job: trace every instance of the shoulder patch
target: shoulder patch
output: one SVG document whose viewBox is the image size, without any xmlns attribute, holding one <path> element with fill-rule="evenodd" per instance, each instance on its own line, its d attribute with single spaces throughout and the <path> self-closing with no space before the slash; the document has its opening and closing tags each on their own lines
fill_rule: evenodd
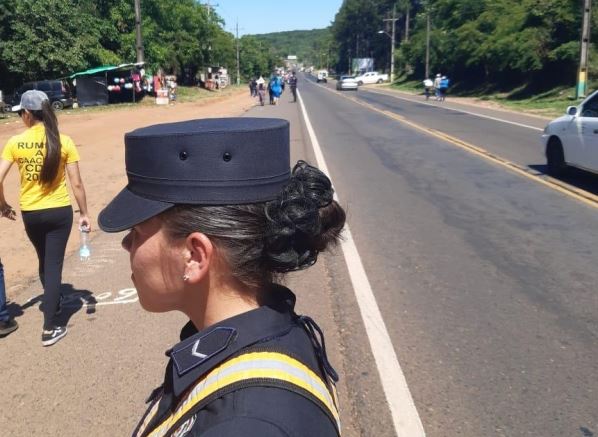
<svg viewBox="0 0 598 437">
<path fill-rule="evenodd" d="M 171 356 L 176 368 L 179 377 L 196 367 L 228 347 L 235 337 L 237 332 L 235 328 L 229 327 L 217 327 L 201 336 L 193 336 L 172 350 Z"/>
</svg>

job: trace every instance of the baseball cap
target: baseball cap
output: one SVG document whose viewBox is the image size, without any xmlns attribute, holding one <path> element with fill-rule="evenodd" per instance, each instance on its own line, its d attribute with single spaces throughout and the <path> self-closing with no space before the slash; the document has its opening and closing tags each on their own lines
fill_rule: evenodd
<svg viewBox="0 0 598 437">
<path fill-rule="evenodd" d="M 37 90 L 29 90 L 22 94 L 20 101 L 20 104 L 12 107 L 12 111 L 15 112 L 25 109 L 31 111 L 36 111 L 42 109 L 42 103 L 49 100 L 48 96 L 44 92 Z"/>
<path fill-rule="evenodd" d="M 125 162 L 128 184 L 99 214 L 98 221 L 100 228 L 106 232 L 118 232 L 128 229 L 161 213 L 178 204 L 217 205 L 251 204 L 275 199 L 290 178 L 290 146 L 289 123 L 285 119 L 238 117 L 204 119 L 154 125 L 135 130 L 125 135 Z"/>
</svg>

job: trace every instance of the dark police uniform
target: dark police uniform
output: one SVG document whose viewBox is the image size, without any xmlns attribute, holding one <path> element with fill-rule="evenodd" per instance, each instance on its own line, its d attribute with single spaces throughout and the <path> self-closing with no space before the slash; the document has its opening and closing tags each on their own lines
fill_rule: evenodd
<svg viewBox="0 0 598 437">
<path fill-rule="evenodd" d="M 275 285 L 260 298 L 261 307 L 220 322 L 198 332 L 190 321 L 181 331 L 181 342 L 167 352 L 169 359 L 163 384 L 150 395 L 148 409 L 133 433 L 133 437 L 238 436 L 273 437 L 331 437 L 340 435 L 340 424 L 334 383 L 338 379 L 326 356 L 323 334 L 310 317 L 298 316 L 294 311 L 295 296 L 286 288 Z M 99 215 L 98 222 L 103 231 L 116 232 L 128 229 L 178 204 L 219 205 L 245 204 L 273 200 L 290 179 L 289 123 L 285 120 L 260 118 L 232 118 L 196 120 L 152 126 L 134 131 L 125 135 L 125 156 L 128 184 Z"/>
<path fill-rule="evenodd" d="M 327 360 L 322 338 L 315 334 L 320 330 L 311 319 L 296 315 L 293 309 L 296 297 L 287 289 L 277 285 L 271 292 L 266 305 L 218 323 L 200 332 L 189 322 L 181 331 L 181 342 L 167 352 L 170 357 L 163 385 L 154 391 L 148 400 L 150 407 L 133 434 L 134 437 L 149 436 L 260 436 L 269 437 L 312 436 L 331 437 L 340 435 L 336 399 L 333 384 L 337 377 Z M 294 382 L 270 377 L 270 369 L 283 370 L 286 364 L 291 374 L 302 379 Z M 220 380 L 216 393 L 207 396 L 204 401 L 197 401 L 197 392 L 204 390 L 210 391 L 211 380 Z M 223 365 L 228 367 L 214 378 L 214 370 Z M 238 379 L 233 376 L 235 366 L 240 367 Z M 235 382 L 228 385 L 227 377 Z M 238 358 L 250 357 L 244 362 Z"/>
</svg>

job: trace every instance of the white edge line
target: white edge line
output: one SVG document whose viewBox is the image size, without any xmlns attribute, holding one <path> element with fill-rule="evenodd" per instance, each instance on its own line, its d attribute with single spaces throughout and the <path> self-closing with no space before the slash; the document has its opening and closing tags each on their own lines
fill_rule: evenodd
<svg viewBox="0 0 598 437">
<path fill-rule="evenodd" d="M 425 431 L 398 360 L 395 350 L 387 330 L 358 252 L 347 223 L 344 232 L 345 240 L 342 244 L 343 253 L 374 358 L 392 418 L 396 435 L 400 437 L 425 437 Z M 312 143 L 318 166 L 323 172 L 330 176 L 329 172 L 318 141 L 310 121 L 301 96 L 298 90 L 298 98 L 308 132 Z M 336 191 L 334 197 L 338 201 Z"/>
<path fill-rule="evenodd" d="M 440 106 L 435 104 L 409 99 L 404 97 L 378 91 L 367 90 L 365 91 L 370 92 L 376 94 L 380 94 L 391 97 L 397 99 L 434 107 L 467 114 L 478 117 L 500 122 L 517 126 L 534 130 L 542 132 L 544 129 L 524 124 L 486 115 L 449 107 L 445 106 Z"/>
</svg>

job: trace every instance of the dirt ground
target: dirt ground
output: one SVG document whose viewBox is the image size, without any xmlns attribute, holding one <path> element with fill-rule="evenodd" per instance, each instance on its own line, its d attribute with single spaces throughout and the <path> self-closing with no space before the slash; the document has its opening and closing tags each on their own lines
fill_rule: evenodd
<svg viewBox="0 0 598 437">
<path fill-rule="evenodd" d="M 80 168 L 86 191 L 92 226 L 92 251 L 94 234 L 101 231 L 96 226 L 97 215 L 112 197 L 126 185 L 124 162 L 124 134 L 134 129 L 153 124 L 192 119 L 240 115 L 256 104 L 243 89 L 229 96 L 212 98 L 190 103 L 182 103 L 166 106 L 122 108 L 111 111 L 93 111 L 85 113 L 59 115 L 59 127 L 62 132 L 72 137 L 78 147 L 81 157 Z M 34 250 L 25 233 L 20 215 L 16 222 L 0 218 L 0 257 L 4 266 L 8 299 L 17 295 L 19 291 L 37 277 L 37 259 Z M 4 183 L 4 192 L 9 203 L 18 211 L 19 182 L 17 169 L 14 165 Z M 0 148 L 11 136 L 21 132 L 25 129 L 19 118 L 14 122 L 0 125 Z M 77 249 L 79 242 L 75 213 L 75 220 L 67 248 L 67 254 Z M 77 209 L 73 196 L 73 207 Z"/>
</svg>

